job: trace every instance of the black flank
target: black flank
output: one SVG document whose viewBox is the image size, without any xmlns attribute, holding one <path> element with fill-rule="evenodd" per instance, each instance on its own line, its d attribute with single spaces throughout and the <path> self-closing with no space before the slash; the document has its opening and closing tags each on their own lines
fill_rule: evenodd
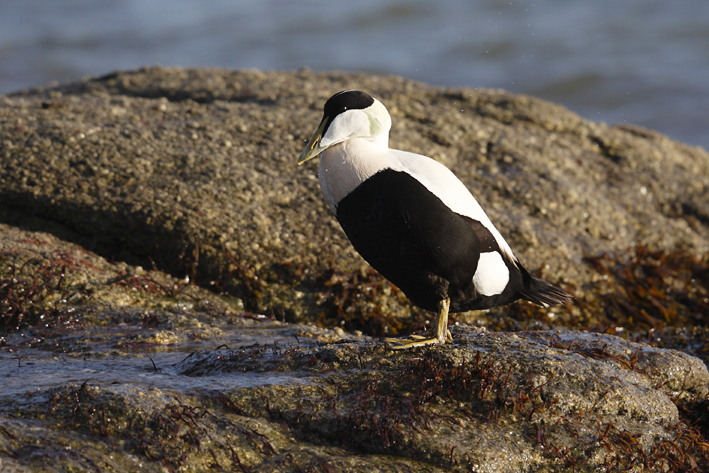
<svg viewBox="0 0 709 473">
<path fill-rule="evenodd" d="M 511 261 L 502 255 L 510 272 L 510 282 L 500 295 L 484 296 L 477 293 L 472 281 L 481 252 L 499 251 L 499 246 L 490 231 L 477 221 L 454 212 L 409 173 L 387 169 L 373 175 L 340 201 L 337 206 L 337 218 L 356 250 L 382 275 L 401 289 L 413 303 L 426 310 L 437 311 L 439 302 L 447 297 L 451 297 L 451 312 L 484 309 L 513 302 L 522 298 L 543 305 L 554 305 L 565 302 L 572 297 L 560 289 L 532 276 L 516 261 Z"/>
</svg>

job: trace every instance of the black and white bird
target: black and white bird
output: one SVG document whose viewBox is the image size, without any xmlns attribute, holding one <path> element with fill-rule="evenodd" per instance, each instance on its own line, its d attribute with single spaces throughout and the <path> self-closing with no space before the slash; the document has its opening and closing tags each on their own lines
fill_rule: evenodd
<svg viewBox="0 0 709 473">
<path fill-rule="evenodd" d="M 426 156 L 388 148 L 391 117 L 383 104 L 366 93 L 356 90 L 338 92 L 326 102 L 322 121 L 299 157 L 298 165 L 320 155 L 319 180 L 324 200 L 339 222 L 354 247 L 371 266 L 403 291 L 413 303 L 424 309 L 438 312 L 431 338 L 414 336 L 410 339 L 386 339 L 399 349 L 453 341 L 447 327 L 448 313 L 485 309 L 523 299 L 545 306 L 562 304 L 573 299 L 566 292 L 529 274 L 514 255 L 510 247 L 463 183 L 445 166 Z"/>
</svg>

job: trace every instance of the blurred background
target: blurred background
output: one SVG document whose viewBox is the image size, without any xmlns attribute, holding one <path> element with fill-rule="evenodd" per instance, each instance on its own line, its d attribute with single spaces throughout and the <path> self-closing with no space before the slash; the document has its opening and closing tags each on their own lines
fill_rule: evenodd
<svg viewBox="0 0 709 473">
<path fill-rule="evenodd" d="M 676 139 L 709 148 L 709 0 L 596 0 L 589 2 L 566 0 L 435 0 L 360 0 L 356 2 L 271 0 L 0 0 L 0 94 L 25 88 L 148 65 L 275 69 L 297 69 L 363 71 L 395 74 L 436 85 L 499 88 L 538 96 L 564 105 L 586 118 L 613 123 L 633 123 L 661 131 Z"/>
</svg>

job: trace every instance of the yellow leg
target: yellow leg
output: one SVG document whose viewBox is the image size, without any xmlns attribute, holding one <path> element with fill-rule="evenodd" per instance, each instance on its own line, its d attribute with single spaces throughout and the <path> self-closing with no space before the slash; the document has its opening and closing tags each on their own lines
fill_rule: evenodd
<svg viewBox="0 0 709 473">
<path fill-rule="evenodd" d="M 450 299 L 447 298 L 439 303 L 439 311 L 433 328 L 435 337 L 431 338 L 422 337 L 417 335 L 413 335 L 409 338 L 399 339 L 386 338 L 385 341 L 396 345 L 392 347 L 393 351 L 415 347 L 439 344 L 443 344 L 446 342 L 452 342 L 452 337 L 447 327 L 448 315 L 450 307 Z"/>
</svg>

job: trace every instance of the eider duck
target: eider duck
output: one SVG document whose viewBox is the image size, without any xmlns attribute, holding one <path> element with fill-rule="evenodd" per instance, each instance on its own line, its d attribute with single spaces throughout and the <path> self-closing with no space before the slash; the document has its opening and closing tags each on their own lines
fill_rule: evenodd
<svg viewBox="0 0 709 473">
<path fill-rule="evenodd" d="M 524 299 L 543 306 L 563 304 L 572 299 L 565 291 L 531 275 L 520 263 L 505 240 L 466 187 L 448 168 L 427 156 L 388 148 L 391 117 L 382 102 L 359 90 L 345 90 L 334 95 L 325 103 L 323 119 L 297 160 L 300 165 L 320 155 L 319 181 L 324 199 L 354 247 L 366 261 L 387 279 L 403 291 L 409 300 L 421 308 L 438 313 L 431 337 L 413 336 L 409 339 L 386 339 L 395 349 L 438 344 L 453 340 L 447 327 L 448 313 L 486 309 Z"/>
</svg>

